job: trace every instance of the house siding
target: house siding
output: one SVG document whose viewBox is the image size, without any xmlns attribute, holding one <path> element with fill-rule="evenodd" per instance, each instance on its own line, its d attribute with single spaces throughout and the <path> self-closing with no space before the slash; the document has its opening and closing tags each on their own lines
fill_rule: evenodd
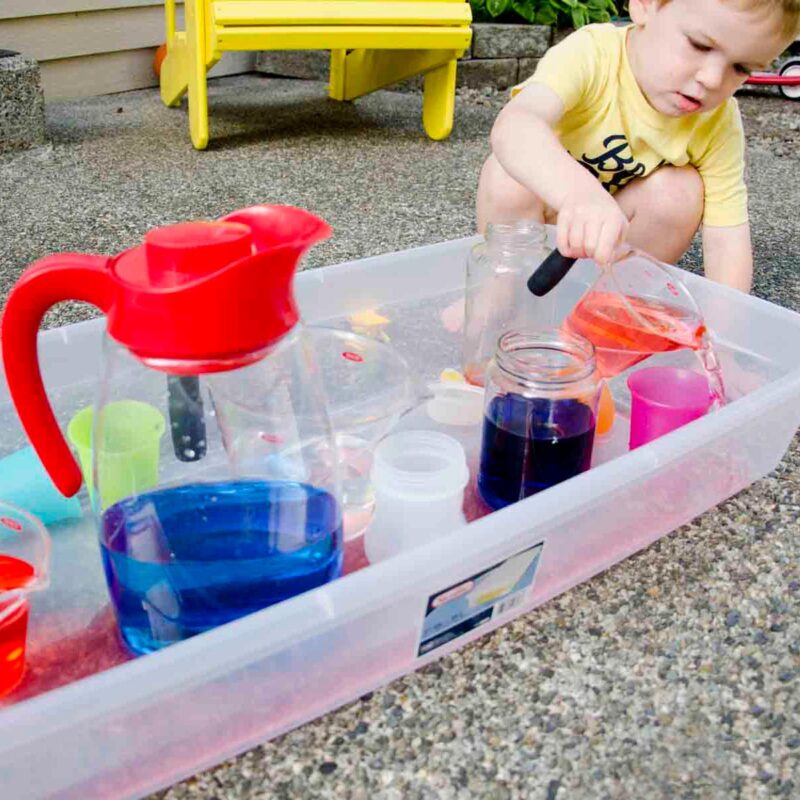
<svg viewBox="0 0 800 800">
<path fill-rule="evenodd" d="M 154 50 L 165 40 L 163 2 L 159 0 L 3 0 L 0 4 L 0 42 L 3 48 L 15 50 L 39 60 L 45 97 L 49 100 L 103 94 L 158 85 L 153 69 Z M 252 71 L 256 53 L 226 53 L 210 74 L 214 76 Z M 178 8 L 180 27 L 182 10 Z"/>
</svg>

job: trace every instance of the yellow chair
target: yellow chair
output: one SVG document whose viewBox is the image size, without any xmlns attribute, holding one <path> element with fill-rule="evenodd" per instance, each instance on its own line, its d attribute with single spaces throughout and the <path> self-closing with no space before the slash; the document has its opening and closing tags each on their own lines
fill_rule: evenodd
<svg viewBox="0 0 800 800">
<path fill-rule="evenodd" d="M 423 125 L 428 136 L 436 140 L 445 139 L 452 131 L 457 60 L 471 44 L 471 11 L 468 0 L 184 0 L 185 31 L 176 31 L 175 0 L 166 0 L 166 28 L 167 52 L 160 71 L 161 98 L 167 106 L 178 106 L 187 92 L 191 139 L 195 148 L 204 149 L 208 144 L 207 72 L 226 51 L 283 50 L 331 50 L 329 97 L 348 101 L 413 75 L 424 74 Z"/>
</svg>

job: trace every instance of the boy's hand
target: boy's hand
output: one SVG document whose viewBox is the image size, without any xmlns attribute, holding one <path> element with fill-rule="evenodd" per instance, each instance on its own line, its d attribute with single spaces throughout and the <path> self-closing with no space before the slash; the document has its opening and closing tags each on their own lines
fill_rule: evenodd
<svg viewBox="0 0 800 800">
<path fill-rule="evenodd" d="M 568 194 L 562 202 L 557 219 L 557 246 L 562 255 L 574 258 L 592 258 L 601 266 L 607 266 L 611 261 L 617 246 L 625 241 L 629 225 L 629 221 L 615 200 L 597 184 L 597 191 Z"/>
<path fill-rule="evenodd" d="M 616 202 L 593 176 L 570 155 L 556 136 L 554 128 L 565 112 L 564 102 L 554 90 L 544 84 L 533 83 L 518 94 L 502 109 L 493 127 L 491 141 L 494 156 L 506 173 L 546 207 L 557 210 L 557 246 L 562 255 L 575 258 L 590 257 L 605 267 L 611 262 L 615 249 L 626 237 L 629 221 Z"/>
</svg>

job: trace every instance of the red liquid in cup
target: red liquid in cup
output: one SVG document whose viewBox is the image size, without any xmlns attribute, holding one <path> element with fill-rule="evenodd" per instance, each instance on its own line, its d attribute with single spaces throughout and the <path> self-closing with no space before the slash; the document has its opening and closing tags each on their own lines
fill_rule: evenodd
<svg viewBox="0 0 800 800">
<path fill-rule="evenodd" d="M 567 332 L 584 337 L 595 345 L 598 370 L 603 378 L 611 378 L 642 361 L 650 355 L 685 348 L 699 351 L 705 346 L 706 328 L 702 320 L 689 311 L 661 302 L 607 292 L 590 292 L 575 307 L 562 325 Z M 470 364 L 465 367 L 465 379 L 476 386 L 484 384 L 483 371 L 479 365 Z"/>
<path fill-rule="evenodd" d="M 591 292 L 579 302 L 565 322 L 566 330 L 590 340 L 595 345 L 598 370 L 603 377 L 612 377 L 642 361 L 650 355 L 685 348 L 699 351 L 705 346 L 706 329 L 702 319 L 680 308 L 656 301 L 632 297 L 623 298 L 616 294 Z"/>
<path fill-rule="evenodd" d="M 19 684 L 23 676 L 25 665 L 25 648 L 29 611 L 27 599 L 20 602 L 18 596 L 6 601 L 0 600 L 0 616 L 4 613 L 8 605 L 19 603 L 18 607 L 7 617 L 0 622 L 0 698 L 14 690 Z"/>
<path fill-rule="evenodd" d="M 35 576 L 35 569 L 25 561 L 6 555 L 0 555 L 0 698 L 8 694 L 18 686 L 23 676 L 25 665 L 25 650 L 29 611 L 28 601 L 17 594 L 10 591 L 23 588 L 31 582 Z"/>
<path fill-rule="evenodd" d="M 578 303 L 564 323 L 566 331 L 586 337 L 595 345 L 598 370 L 603 378 L 611 378 L 636 365 L 651 355 L 685 348 L 697 352 L 716 404 L 721 407 L 727 401 L 720 362 L 715 352 L 703 319 L 691 311 L 659 301 L 602 292 L 591 292 Z"/>
</svg>

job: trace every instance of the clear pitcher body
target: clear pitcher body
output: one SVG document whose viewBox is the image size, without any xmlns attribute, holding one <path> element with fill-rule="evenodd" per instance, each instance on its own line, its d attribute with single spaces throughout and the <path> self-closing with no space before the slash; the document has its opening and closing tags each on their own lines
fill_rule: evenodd
<svg viewBox="0 0 800 800">
<path fill-rule="evenodd" d="M 3 312 L 0 342 L 9 391 L 27 436 L 56 488 L 66 497 L 73 497 L 85 482 L 98 523 L 104 568 L 122 639 L 137 654 L 160 648 L 323 584 L 340 573 L 342 561 L 342 518 L 338 459 L 319 373 L 301 324 L 291 284 L 300 258 L 309 247 L 330 235 L 332 229 L 320 218 L 295 207 L 262 205 L 237 210 L 221 220 L 180 223 L 150 230 L 141 244 L 112 256 L 66 253 L 46 257 L 29 266 L 12 289 Z M 48 308 L 64 299 L 90 302 L 106 314 L 106 340 L 95 403 L 74 415 L 64 436 L 52 411 L 41 376 L 36 345 L 38 329 Z"/>
<path fill-rule="evenodd" d="M 225 369 L 207 373 L 207 365 L 184 361 L 145 363 L 108 337 L 105 343 L 106 371 L 95 406 L 82 412 L 89 420 L 74 419 L 68 435 L 81 458 L 92 458 L 90 496 L 98 523 L 103 562 L 122 637 L 134 652 L 147 652 L 248 614 L 329 581 L 340 573 L 342 557 L 342 519 L 336 450 L 321 388 L 314 380 L 313 354 L 299 325 L 273 346 Z"/>
</svg>

